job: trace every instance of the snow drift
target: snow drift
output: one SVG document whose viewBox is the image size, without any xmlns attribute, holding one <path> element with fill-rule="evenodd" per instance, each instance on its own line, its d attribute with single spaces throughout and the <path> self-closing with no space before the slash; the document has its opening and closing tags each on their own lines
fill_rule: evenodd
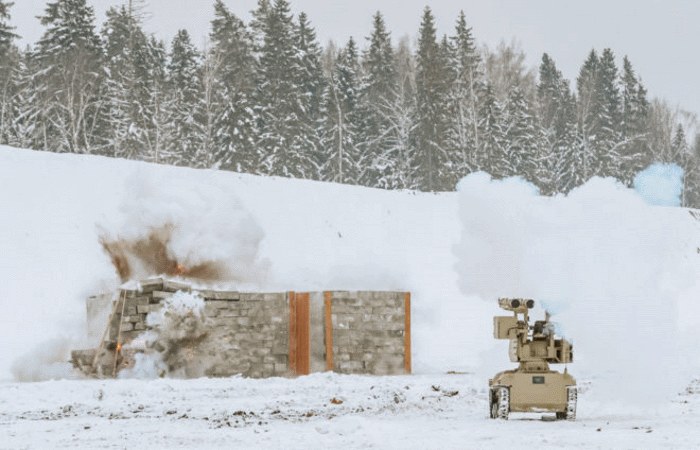
<svg viewBox="0 0 700 450">
<path fill-rule="evenodd" d="M 216 270 L 188 274 L 204 283 L 247 290 L 410 290 L 413 294 L 413 370 L 424 373 L 504 367 L 507 351 L 486 352 L 494 348 L 491 316 L 499 313 L 494 298 L 505 295 L 532 296 L 544 302 L 575 343 L 577 363 L 571 369 L 579 376 L 598 377 L 601 393 L 606 381 L 629 375 L 633 369 L 648 370 L 654 381 L 673 371 L 651 367 L 648 361 L 686 372 L 693 362 L 663 348 L 675 348 L 691 320 L 696 318 L 699 228 L 685 209 L 648 206 L 638 194 L 609 180 L 594 180 L 566 197 L 541 198 L 532 187 L 518 180 L 492 181 L 484 174 L 473 174 L 461 183 L 459 193 L 432 194 L 388 191 L 322 183 L 172 167 L 98 157 L 46 153 L 0 147 L 0 209 L 10 212 L 0 219 L 0 305 L 5 313 L 0 330 L 0 378 L 8 378 L 10 365 L 35 347 L 47 350 L 46 339 L 70 339 L 77 348 L 84 333 L 84 299 L 88 294 L 116 288 L 125 277 L 163 272 L 215 266 Z M 133 242 L 148 241 L 154 232 L 161 257 L 154 261 L 135 252 Z M 128 262 L 129 271 L 123 273 L 113 264 L 115 252 Z M 43 372 L 26 368 L 28 380 Z M 105 252 L 104 243 L 115 245 L 117 251 Z M 686 321 L 677 322 L 678 310 L 685 313 Z M 635 385 L 629 384 L 630 396 L 638 395 Z"/>
</svg>

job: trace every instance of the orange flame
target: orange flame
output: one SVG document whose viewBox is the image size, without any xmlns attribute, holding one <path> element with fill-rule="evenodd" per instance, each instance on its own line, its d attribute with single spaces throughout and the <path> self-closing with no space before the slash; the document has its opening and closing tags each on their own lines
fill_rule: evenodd
<svg viewBox="0 0 700 450">
<path fill-rule="evenodd" d="M 178 275 L 184 275 L 188 272 L 186 267 L 183 265 L 179 263 L 177 263 L 175 269 L 175 274 Z"/>
<path fill-rule="evenodd" d="M 122 348 L 122 344 L 120 343 L 118 343 L 116 349 L 117 353 L 120 353 Z"/>
</svg>

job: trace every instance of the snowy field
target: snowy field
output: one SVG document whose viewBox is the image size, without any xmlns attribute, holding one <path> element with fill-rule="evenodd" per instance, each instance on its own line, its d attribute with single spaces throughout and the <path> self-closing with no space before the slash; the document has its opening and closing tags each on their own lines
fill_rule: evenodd
<svg viewBox="0 0 700 450">
<path fill-rule="evenodd" d="M 521 180 L 492 181 L 483 173 L 463 179 L 457 193 L 430 194 L 384 191 L 357 187 L 162 166 L 97 157 L 36 152 L 0 147 L 0 379 L 0 448 L 178 448 L 365 448 L 700 448 L 700 355 L 696 328 L 700 318 L 700 222 L 685 209 L 667 206 L 676 191 L 652 172 L 643 178 L 644 196 L 608 180 L 595 179 L 565 197 L 543 198 Z M 414 376 L 378 378 L 320 374 L 297 379 L 139 380 L 82 381 L 66 362 L 71 348 L 89 347 L 85 334 L 85 296 L 118 287 L 120 281 L 99 239 L 140 239 L 153 229 L 170 224 L 174 230 L 168 252 L 186 266 L 213 260 L 230 268 L 229 276 L 212 285 L 243 290 L 411 290 Z M 532 296 L 549 309 L 563 334 L 575 343 L 575 363 L 568 368 L 583 387 L 576 423 L 539 421 L 539 416 L 515 416 L 506 423 L 487 419 L 486 380 L 496 372 L 508 368 L 507 343 L 492 340 L 492 316 L 501 314 L 496 297 Z M 153 275 L 144 266 L 136 276 Z"/>
<path fill-rule="evenodd" d="M 488 420 L 486 391 L 482 380 L 472 375 L 423 375 L 392 377 L 371 377 L 318 374 L 293 380 L 283 379 L 254 380 L 241 378 L 188 380 L 53 381 L 31 384 L 0 384 L 0 431 L 3 436 L 0 448 L 262 448 L 289 449 L 338 448 L 446 449 L 560 448 L 616 448 L 620 449 L 697 448 L 700 443 L 700 386 L 698 382 L 657 411 L 646 414 L 605 410 L 606 406 L 590 402 L 585 393 L 580 396 L 579 419 L 575 422 L 551 422 L 541 420 L 540 415 L 514 415 L 508 422 Z"/>
</svg>

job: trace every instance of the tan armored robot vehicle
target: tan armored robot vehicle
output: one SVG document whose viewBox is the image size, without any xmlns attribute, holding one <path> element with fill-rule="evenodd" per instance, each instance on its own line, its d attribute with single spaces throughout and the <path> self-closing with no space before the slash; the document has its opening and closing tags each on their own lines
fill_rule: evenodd
<svg viewBox="0 0 700 450">
<path fill-rule="evenodd" d="M 513 316 L 494 316 L 494 338 L 499 339 L 506 339 L 510 340 L 509 355 L 511 361 L 520 363 L 517 369 L 500 372 L 489 380 L 490 392 L 490 418 L 507 419 L 510 412 L 555 412 L 557 419 L 575 420 L 577 395 L 576 381 L 565 369 L 563 373 L 551 370 L 548 364 L 568 363 L 573 362 L 573 348 L 571 343 L 565 339 L 556 337 L 553 324 L 549 320 L 549 313 L 545 312 L 545 320 L 535 321 L 532 327 L 529 323 L 528 311 L 535 305 L 534 300 L 526 299 L 502 298 L 498 302 L 501 308 L 513 312 Z"/>
</svg>

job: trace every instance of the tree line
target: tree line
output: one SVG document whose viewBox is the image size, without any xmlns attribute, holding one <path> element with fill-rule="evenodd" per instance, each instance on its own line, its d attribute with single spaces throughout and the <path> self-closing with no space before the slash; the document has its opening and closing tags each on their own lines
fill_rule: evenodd
<svg viewBox="0 0 700 450">
<path fill-rule="evenodd" d="M 179 30 L 169 46 L 143 30 L 145 2 L 136 0 L 110 8 L 98 33 L 94 12 L 85 0 L 59 0 L 48 3 L 40 20 L 44 30 L 41 40 L 23 50 L 18 48 L 10 14 L 12 2 L 0 0 L 0 143 L 48 151 L 93 154 L 178 165 L 328 181 L 389 189 L 451 191 L 462 176 L 482 169 L 497 178 L 521 175 L 547 195 L 566 193 L 594 176 L 614 177 L 629 186 L 635 174 L 653 162 L 676 163 L 685 169 L 684 205 L 700 207 L 700 137 L 689 142 L 684 126 L 694 118 L 659 100 L 649 100 L 643 82 L 626 56 L 619 68 L 612 49 L 589 52 L 572 87 L 549 55 L 543 54 L 538 73 L 526 66 L 524 54 L 516 44 L 502 44 L 494 50 L 478 46 L 463 11 L 457 18 L 451 35 L 438 36 L 431 8 L 424 8 L 415 46 L 406 37 L 394 43 L 380 12 L 373 15 L 371 32 L 364 47 L 351 38 L 345 44 L 320 46 L 307 14 L 293 15 L 286 0 L 259 0 L 248 24 L 231 12 L 221 0 L 216 0 L 206 49 L 197 48 L 186 30 Z"/>
</svg>

